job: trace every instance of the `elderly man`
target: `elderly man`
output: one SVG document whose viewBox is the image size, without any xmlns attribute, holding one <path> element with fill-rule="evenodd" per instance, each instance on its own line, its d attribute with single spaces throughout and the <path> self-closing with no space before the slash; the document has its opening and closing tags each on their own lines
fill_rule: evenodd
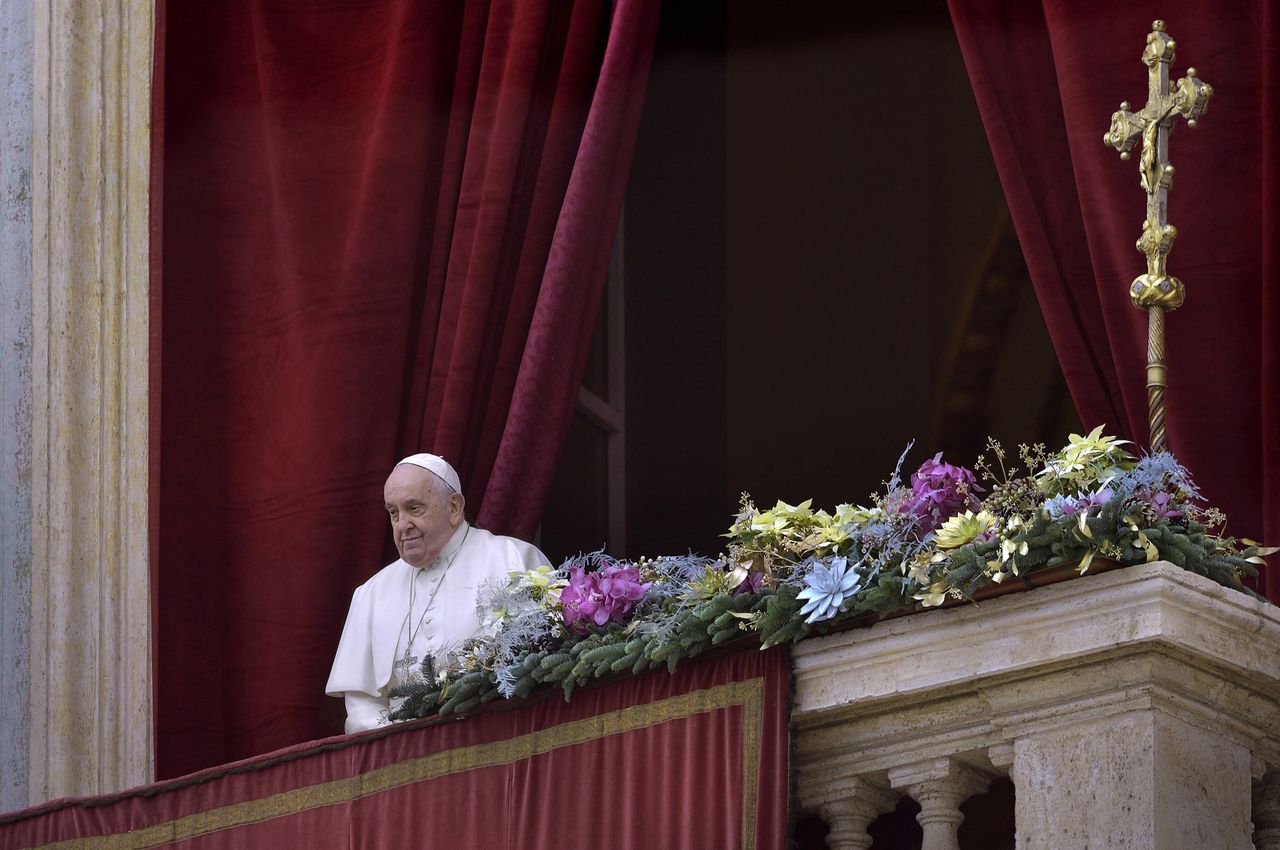
<svg viewBox="0 0 1280 850">
<path fill-rule="evenodd" d="M 531 569 L 550 562 L 536 547 L 515 539 L 496 535 L 469 525 L 464 518 L 465 503 L 457 473 L 443 458 L 432 454 L 415 454 L 397 463 L 384 485 L 384 499 L 400 559 L 383 568 L 354 592 L 326 690 L 330 696 L 344 697 L 347 714 L 345 728 L 348 733 L 370 729 L 384 722 L 390 688 L 410 678 L 427 655 L 439 659 L 482 631 L 477 605 L 477 591 L 486 581 L 505 581 L 510 570 Z"/>
</svg>

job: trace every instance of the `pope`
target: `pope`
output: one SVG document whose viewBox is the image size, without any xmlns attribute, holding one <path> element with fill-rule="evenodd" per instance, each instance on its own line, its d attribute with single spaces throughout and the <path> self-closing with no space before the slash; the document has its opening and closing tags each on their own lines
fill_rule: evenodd
<svg viewBox="0 0 1280 850">
<path fill-rule="evenodd" d="M 484 630 L 477 607 L 477 592 L 487 582 L 505 582 L 511 570 L 531 570 L 550 561 L 533 545 L 471 526 L 464 518 L 465 501 L 457 472 L 441 456 L 424 453 L 405 458 L 394 467 L 384 486 L 384 500 L 399 557 L 355 590 L 326 688 L 327 695 L 344 698 L 347 716 L 345 728 L 348 733 L 370 729 L 384 722 L 390 688 L 411 679 L 425 656 L 439 661 Z"/>
</svg>

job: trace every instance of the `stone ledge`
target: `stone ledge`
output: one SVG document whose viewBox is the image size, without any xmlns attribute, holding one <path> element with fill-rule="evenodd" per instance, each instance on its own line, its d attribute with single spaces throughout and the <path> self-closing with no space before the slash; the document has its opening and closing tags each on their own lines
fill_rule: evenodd
<svg viewBox="0 0 1280 850">
<path fill-rule="evenodd" d="M 927 612 L 800 643 L 795 649 L 796 685 L 795 716 L 801 728 L 842 707 L 874 701 L 940 697 L 952 691 L 972 691 L 979 681 L 1014 678 L 1032 671 L 1039 673 L 1079 663 L 1091 656 L 1118 656 L 1159 645 L 1226 678 L 1280 698 L 1280 609 L 1219 585 L 1164 561 L 1078 579 L 970 606 Z"/>
</svg>

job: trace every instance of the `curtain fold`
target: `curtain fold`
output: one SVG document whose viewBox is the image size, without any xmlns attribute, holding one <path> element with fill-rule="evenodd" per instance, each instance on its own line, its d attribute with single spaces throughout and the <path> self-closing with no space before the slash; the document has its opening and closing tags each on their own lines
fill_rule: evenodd
<svg viewBox="0 0 1280 850">
<path fill-rule="evenodd" d="M 380 486 L 395 459 L 420 449 L 444 453 L 461 474 L 470 516 L 496 532 L 529 534 L 535 529 L 569 420 L 594 325 L 656 32 L 657 4 L 640 0 L 504 0 L 452 3 L 238 0 L 215 4 L 168 4 L 161 19 L 166 71 L 155 108 L 155 155 L 163 164 L 163 200 L 152 213 L 163 258 L 156 286 L 162 308 L 156 398 L 161 400 L 154 512 L 158 776 L 172 776 L 324 734 L 322 689 L 352 589 L 383 564 L 388 550 Z M 534 461 L 511 461 L 525 445 L 541 453 Z"/>
<path fill-rule="evenodd" d="M 1227 533 L 1273 542 L 1280 539 L 1280 409 L 1276 400 L 1280 338 L 1280 306 L 1277 302 L 1277 131 L 1277 14 L 1266 0 L 1210 8 L 1195 0 L 1119 5 L 1100 0 L 949 0 L 953 20 L 1004 190 L 1055 348 L 1081 419 L 1144 444 L 1147 438 L 1145 384 L 1146 316 L 1129 302 L 1128 285 L 1146 266 L 1135 245 L 1146 210 L 1135 161 L 1123 162 L 1101 140 L 1112 112 L 1126 99 L 1138 110 L 1147 97 L 1147 74 L 1140 57 L 1153 19 L 1159 15 L 1178 44 L 1173 79 L 1193 66 L 1216 90 L 1198 129 L 1176 128 L 1169 154 L 1177 173 L 1170 196 L 1169 218 L 1179 231 L 1168 266 L 1187 286 L 1187 302 L 1166 320 L 1169 386 L 1166 396 L 1169 447 L 1193 473 L 1209 501 L 1225 510 L 1232 521 Z M 1280 601 L 1280 565 L 1272 558 L 1260 585 L 1273 601 Z"/>
</svg>

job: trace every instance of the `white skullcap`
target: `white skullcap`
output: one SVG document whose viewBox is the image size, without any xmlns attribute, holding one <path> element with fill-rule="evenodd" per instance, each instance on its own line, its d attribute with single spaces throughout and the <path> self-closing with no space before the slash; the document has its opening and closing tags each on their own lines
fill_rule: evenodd
<svg viewBox="0 0 1280 850">
<path fill-rule="evenodd" d="M 455 492 L 461 494 L 461 487 L 459 477 L 451 465 L 440 456 L 427 453 L 419 453 L 406 457 L 395 465 L 411 464 L 428 470 L 444 481 Z"/>
</svg>

